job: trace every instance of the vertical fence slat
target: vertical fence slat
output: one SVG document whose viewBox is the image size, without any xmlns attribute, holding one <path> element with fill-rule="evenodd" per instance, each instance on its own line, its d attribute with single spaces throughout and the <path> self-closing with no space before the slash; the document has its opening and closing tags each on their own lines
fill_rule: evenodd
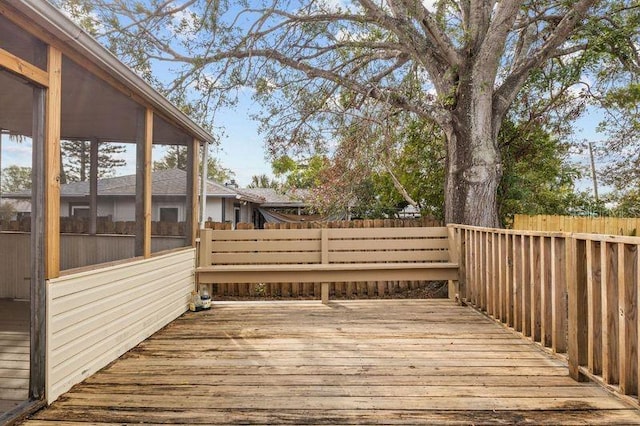
<svg viewBox="0 0 640 426">
<path fill-rule="evenodd" d="M 514 316 L 514 291 L 515 293 L 514 284 L 514 250 L 513 246 L 514 236 L 510 234 L 506 236 L 505 242 L 506 242 L 505 248 L 507 261 L 506 263 L 505 288 L 505 304 L 507 323 L 510 327 L 514 327 L 515 323 Z"/>
<path fill-rule="evenodd" d="M 514 277 L 513 281 L 514 291 L 513 295 L 514 309 L 514 328 L 518 331 L 522 331 L 523 316 L 522 297 L 523 256 L 522 255 L 523 239 L 524 237 L 520 235 L 514 235 L 513 244 Z"/>
<path fill-rule="evenodd" d="M 484 238 L 485 244 L 485 260 L 484 265 L 485 275 L 484 273 L 485 281 L 485 308 L 487 313 L 492 316 L 494 315 L 494 307 L 492 298 L 494 282 L 492 280 L 493 249 L 492 242 L 492 232 L 487 231 Z"/>
<path fill-rule="evenodd" d="M 506 260 L 505 239 L 505 235 L 500 232 L 497 236 L 498 270 L 497 276 L 498 292 L 498 319 L 505 324 L 507 321 L 505 311 L 505 282 Z"/>
<path fill-rule="evenodd" d="M 479 306 L 479 284 L 478 280 L 479 268 L 479 237 L 478 239 L 479 233 L 478 231 L 474 231 L 472 236 L 473 240 L 473 248 L 472 252 L 473 258 L 473 302 L 475 306 Z"/>
<path fill-rule="evenodd" d="M 541 258 L 543 246 L 543 240 L 539 237 L 535 236 L 530 238 L 530 286 L 531 290 L 530 295 L 530 321 L 531 327 L 530 331 L 532 339 L 535 341 L 541 341 L 541 287 L 542 283 Z"/>
<path fill-rule="evenodd" d="M 466 294 L 468 302 L 473 304 L 474 280 L 473 252 L 474 244 L 471 230 L 466 230 L 466 244 L 465 248 L 466 252 L 465 254 L 466 260 L 466 274 L 467 292 Z"/>
<path fill-rule="evenodd" d="M 579 381 L 583 379 L 578 367 L 587 364 L 587 306 L 586 271 L 586 257 L 585 242 L 574 238 L 569 238 L 566 247 L 566 273 L 568 296 L 568 340 L 569 374 L 573 379 Z"/>
<path fill-rule="evenodd" d="M 602 310 L 601 297 L 602 293 L 601 288 L 601 244 L 597 241 L 587 241 L 586 251 L 587 261 L 587 286 L 588 308 L 588 368 L 591 373 L 596 374 L 601 374 L 602 370 Z"/>
<path fill-rule="evenodd" d="M 541 240 L 542 249 L 541 262 L 540 266 L 542 271 L 541 280 L 541 292 L 540 296 L 541 304 L 541 342 L 544 347 L 552 347 L 552 289 L 552 270 L 553 266 L 551 249 L 552 245 L 552 238 L 544 236 Z"/>
<path fill-rule="evenodd" d="M 457 230 L 460 231 L 460 237 L 461 245 L 460 249 L 459 266 L 459 284 L 460 300 L 462 301 L 467 299 L 467 235 L 466 230 Z"/>
<path fill-rule="evenodd" d="M 551 299 L 552 303 L 552 349 L 557 353 L 565 353 L 567 349 L 566 340 L 567 317 L 566 282 L 565 270 L 566 254 L 565 252 L 566 238 L 557 237 L 553 237 L 551 246 L 553 263 L 552 272 L 552 283 L 551 287 L 552 295 Z"/>
<path fill-rule="evenodd" d="M 499 252 L 498 239 L 499 235 L 492 231 L 491 236 L 492 257 L 491 268 L 491 272 L 490 276 L 492 292 L 492 305 L 493 315 L 496 319 L 500 320 L 499 307 L 499 284 L 498 280 L 499 272 Z"/>
<path fill-rule="evenodd" d="M 486 245 L 487 247 L 486 232 L 480 230 L 478 239 L 479 241 L 479 253 L 478 274 L 479 292 L 480 296 L 479 305 L 481 310 L 486 311 L 487 307 L 486 302 L 487 299 L 486 294 L 487 285 L 486 280 L 486 273 L 487 252 Z"/>
<path fill-rule="evenodd" d="M 613 384 L 618 383 L 618 360 L 616 356 L 618 348 L 618 340 L 617 336 L 618 328 L 618 289 L 617 280 L 618 274 L 617 261 L 618 257 L 617 252 L 617 244 L 607 242 L 603 242 L 601 248 L 601 292 L 602 324 L 601 330 L 602 336 L 602 377 L 605 382 Z"/>
<path fill-rule="evenodd" d="M 529 336 L 531 329 L 530 322 L 531 324 L 531 312 L 530 308 L 531 302 L 531 292 L 530 288 L 531 284 L 530 279 L 530 246 L 529 242 L 531 237 L 527 236 L 523 236 L 521 239 L 521 246 L 522 244 L 521 253 L 522 258 L 521 261 L 521 299 L 522 297 L 521 306 L 521 330 L 525 336 Z"/>
<path fill-rule="evenodd" d="M 637 298 L 636 294 L 637 286 L 634 280 L 637 273 L 637 246 L 629 244 L 618 243 L 618 300 L 619 322 L 619 389 L 622 394 L 637 394 L 638 380 L 637 357 L 637 307 L 634 302 Z"/>
</svg>

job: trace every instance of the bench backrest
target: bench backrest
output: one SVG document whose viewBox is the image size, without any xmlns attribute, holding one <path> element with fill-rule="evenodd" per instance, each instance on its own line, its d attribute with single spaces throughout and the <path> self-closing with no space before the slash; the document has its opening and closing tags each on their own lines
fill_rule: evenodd
<svg viewBox="0 0 640 426">
<path fill-rule="evenodd" d="M 271 264 L 361 263 L 398 262 L 451 262 L 451 256 L 447 227 L 409 227 L 407 228 L 355 228 L 280 230 L 201 230 L 201 243 L 200 266 L 215 265 Z"/>
</svg>

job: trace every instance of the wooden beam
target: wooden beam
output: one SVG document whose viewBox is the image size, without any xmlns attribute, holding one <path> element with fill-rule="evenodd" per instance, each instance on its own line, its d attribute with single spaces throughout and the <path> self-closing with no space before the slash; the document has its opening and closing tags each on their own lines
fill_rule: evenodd
<svg viewBox="0 0 640 426">
<path fill-rule="evenodd" d="M 32 205 L 31 220 L 30 291 L 30 367 L 29 398 L 33 400 L 42 400 L 45 396 L 46 359 L 46 298 L 45 245 L 46 237 L 45 218 L 46 192 L 45 141 L 46 127 L 45 123 L 46 95 L 45 89 L 34 87 L 33 106 L 32 163 Z"/>
<path fill-rule="evenodd" d="M 147 258 L 151 257 L 151 193 L 152 189 L 151 180 L 151 152 L 153 137 L 153 111 L 148 108 L 139 111 L 138 119 L 136 183 L 136 231 L 135 254 Z"/>
<path fill-rule="evenodd" d="M 99 149 L 98 140 L 92 139 L 90 147 L 90 201 L 89 230 L 89 234 L 96 235 L 97 231 L 97 194 L 98 172 L 98 161 Z"/>
<path fill-rule="evenodd" d="M 46 204 L 45 208 L 46 214 L 45 237 L 46 243 L 45 253 L 46 261 L 46 277 L 49 279 L 58 277 L 60 272 L 60 149 L 61 113 L 61 93 L 62 55 L 60 51 L 53 47 L 49 47 L 48 54 L 48 86 L 45 113 L 46 118 L 45 139 L 45 168 L 46 192 L 45 196 Z"/>
<path fill-rule="evenodd" d="M 186 219 L 186 244 L 196 248 L 196 238 L 198 234 L 199 220 L 198 186 L 199 164 L 199 141 L 195 138 L 187 147 L 187 162 L 188 166 L 187 181 Z"/>
<path fill-rule="evenodd" d="M 145 258 L 149 258 L 151 255 L 151 235 L 152 181 L 151 168 L 152 156 L 153 130 L 153 122 L 154 112 L 148 107 L 145 112 L 145 128 L 144 151 L 144 237 L 144 250 L 143 254 Z"/>
<path fill-rule="evenodd" d="M 22 77 L 36 84 L 46 88 L 49 84 L 49 79 L 48 72 L 43 70 L 16 56 L 5 50 L 0 48 L 0 68 L 4 68 L 9 71 Z"/>
</svg>

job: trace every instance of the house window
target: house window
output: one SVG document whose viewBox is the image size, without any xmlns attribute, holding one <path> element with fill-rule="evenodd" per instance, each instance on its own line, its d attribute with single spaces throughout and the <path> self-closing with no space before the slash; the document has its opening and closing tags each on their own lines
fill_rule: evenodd
<svg viewBox="0 0 640 426">
<path fill-rule="evenodd" d="M 79 204 L 73 205 L 74 204 L 70 205 L 70 215 L 71 217 L 80 218 L 88 218 L 90 215 L 90 210 L 89 205 L 85 204 Z"/>
<path fill-rule="evenodd" d="M 160 221 L 163 222 L 174 222 L 174 223 L 178 222 L 178 209 L 179 208 L 175 207 L 170 208 L 162 207 L 159 209 L 160 215 Z"/>
</svg>

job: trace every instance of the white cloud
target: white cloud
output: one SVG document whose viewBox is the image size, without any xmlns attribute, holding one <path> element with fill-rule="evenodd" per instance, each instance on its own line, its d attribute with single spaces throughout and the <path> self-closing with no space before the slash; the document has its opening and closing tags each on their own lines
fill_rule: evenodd
<svg viewBox="0 0 640 426">
<path fill-rule="evenodd" d="M 340 10 L 345 11 L 351 11 L 354 7 L 354 3 L 350 0 L 320 0 L 318 3 L 323 9 L 329 12 L 336 12 Z"/>
<path fill-rule="evenodd" d="M 435 8 L 436 0 L 422 0 L 422 3 L 424 7 L 432 13 L 436 11 L 436 6 Z"/>
<path fill-rule="evenodd" d="M 187 8 L 173 13 L 171 17 L 171 25 L 168 29 L 176 38 L 184 42 L 190 41 L 199 24 L 197 15 L 191 9 Z"/>
</svg>

